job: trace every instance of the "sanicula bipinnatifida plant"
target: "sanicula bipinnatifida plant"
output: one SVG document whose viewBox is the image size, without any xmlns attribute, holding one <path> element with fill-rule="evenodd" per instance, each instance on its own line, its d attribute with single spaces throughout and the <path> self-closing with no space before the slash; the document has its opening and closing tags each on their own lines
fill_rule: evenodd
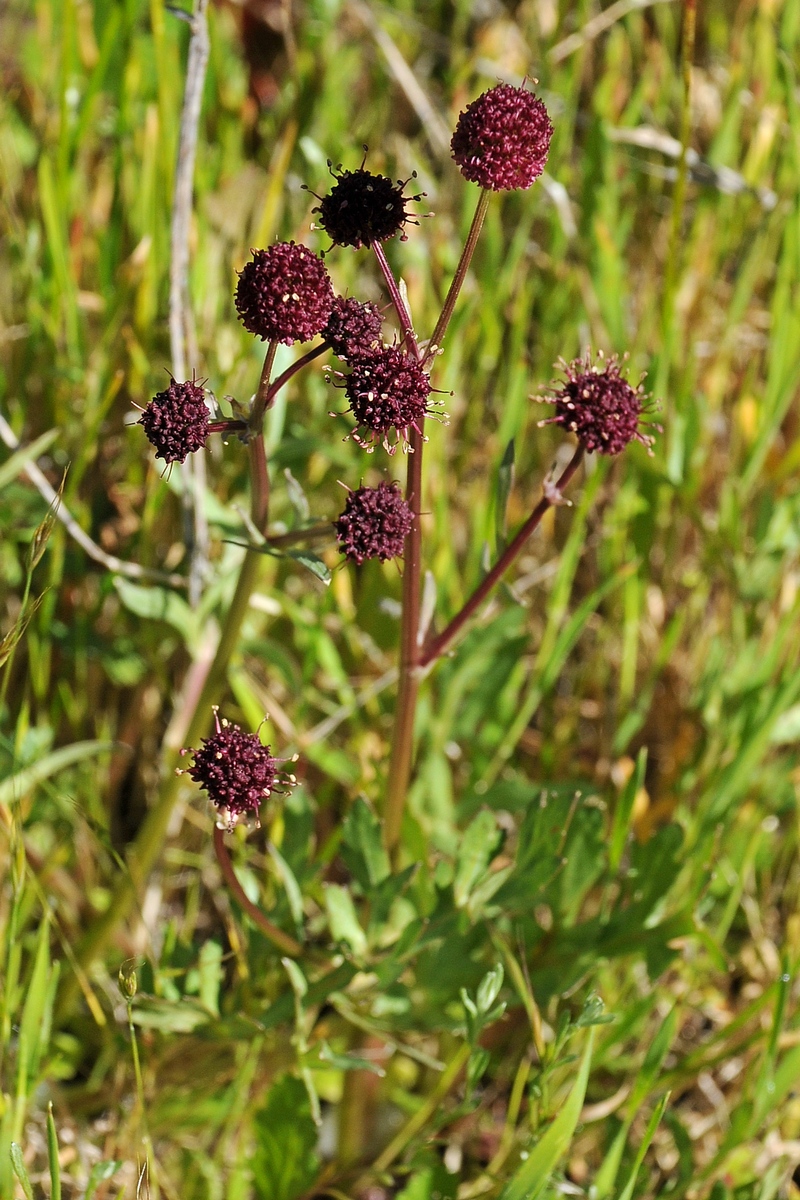
<svg viewBox="0 0 800 1200">
<path fill-rule="evenodd" d="M 279 551 L 269 532 L 269 479 L 264 436 L 264 417 L 287 381 L 326 352 L 336 360 L 327 367 L 328 382 L 347 402 L 347 411 L 330 415 L 348 421 L 348 436 L 369 453 L 385 451 L 389 468 L 406 458 L 405 492 L 396 480 L 349 488 L 341 514 L 330 522 L 344 560 L 358 568 L 367 560 L 396 561 L 402 573 L 402 604 L 397 696 L 380 832 L 387 860 L 398 864 L 400 830 L 413 767 L 413 734 L 420 680 L 446 652 L 508 570 L 548 509 L 566 500 L 565 492 L 587 453 L 618 454 L 632 441 L 650 442 L 639 426 L 646 406 L 642 387 L 628 383 L 618 359 L 587 356 L 561 366 L 565 379 L 552 385 L 547 397 L 556 409 L 552 419 L 576 441 L 569 461 L 557 477 L 545 480 L 541 499 L 458 612 L 438 631 L 432 622 L 421 637 L 423 467 L 427 417 L 446 417 L 434 377 L 453 312 L 475 250 L 493 192 L 530 188 L 544 170 L 553 129 L 543 103 L 526 87 L 497 86 L 476 99 L 461 115 L 452 139 L 452 155 L 466 180 L 481 187 L 475 214 L 439 319 L 429 338 L 420 337 L 382 246 L 393 237 L 405 238 L 413 218 L 404 184 L 369 171 L 365 159 L 357 170 L 337 169 L 330 192 L 321 197 L 312 215 L 331 243 L 324 256 L 293 241 L 255 249 L 239 275 L 233 302 L 246 331 L 267 343 L 261 376 L 250 404 L 234 401 L 233 416 L 211 419 L 202 382 L 175 380 L 144 409 L 139 423 L 167 468 L 201 449 L 212 434 L 233 435 L 248 451 L 251 485 L 251 537 L 215 660 L 196 696 L 185 739 L 190 765 L 168 778 L 144 825 L 136 856 L 137 873 L 145 875 L 154 860 L 176 797 L 175 777 L 186 773 L 204 789 L 218 816 L 213 845 L 226 883 L 265 935 L 290 959 L 303 954 L 303 944 L 275 926 L 247 897 L 231 865 L 224 834 L 240 821 L 257 824 L 264 805 L 294 785 L 269 747 L 217 713 L 222 678 L 241 625 L 263 550 Z M 326 262 L 334 248 L 373 253 L 401 332 L 398 339 L 384 342 L 381 313 L 377 305 L 337 293 Z M 276 379 L 272 374 L 278 345 L 298 343 L 310 347 Z M 99 923 L 107 929 L 123 914 L 134 893 L 126 880 Z M 477 1048 L 480 1021 L 464 1051 L 474 1075 L 483 1053 Z M 212 705 L 216 728 L 210 737 L 203 735 Z"/>
</svg>

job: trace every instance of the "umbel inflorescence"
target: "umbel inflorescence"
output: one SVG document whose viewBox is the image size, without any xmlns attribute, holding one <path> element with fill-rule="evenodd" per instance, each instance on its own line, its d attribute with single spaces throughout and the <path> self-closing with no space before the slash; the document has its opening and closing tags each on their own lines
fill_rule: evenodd
<svg viewBox="0 0 800 1200">
<path fill-rule="evenodd" d="M 422 465 L 425 421 L 437 408 L 429 367 L 440 349 L 459 289 L 467 273 L 491 192 L 528 188 L 544 173 L 554 129 L 543 101 L 528 88 L 500 84 L 483 93 L 460 113 L 451 142 L 452 157 L 465 179 L 482 189 L 473 225 L 435 331 L 428 343 L 417 341 L 401 284 L 396 280 L 381 245 L 393 238 L 405 239 L 411 216 L 405 184 L 365 168 L 331 170 L 334 184 L 313 210 L 318 226 L 336 247 L 371 248 L 395 309 L 402 336 L 389 345 L 382 340 L 382 312 L 374 303 L 336 294 L 323 256 L 293 240 L 254 250 L 239 274 L 233 302 L 246 331 L 269 343 L 261 379 L 249 408 L 237 404 L 237 420 L 210 421 L 203 388 L 198 382 L 173 382 L 146 407 L 140 421 L 159 458 L 180 463 L 204 445 L 210 433 L 234 429 L 250 447 L 251 479 L 260 534 L 267 535 L 269 480 L 263 437 L 263 417 L 278 391 L 297 371 L 328 350 L 345 369 L 328 369 L 328 378 L 343 391 L 355 426 L 349 436 L 370 453 L 380 446 L 392 455 L 400 444 L 409 451 L 409 482 L 405 498 L 398 484 L 384 481 L 350 491 L 342 514 L 330 525 L 343 558 L 359 567 L 372 558 L 383 564 L 406 554 L 402 645 L 412 648 L 411 659 L 403 658 L 402 671 L 429 664 L 444 648 L 500 578 L 549 503 L 556 503 L 561 492 L 553 485 L 450 624 L 427 644 L 407 622 L 419 619 Z M 539 424 L 558 424 L 580 443 L 562 479 L 567 482 L 578 468 L 583 450 L 614 456 L 635 439 L 649 448 L 653 438 L 640 429 L 646 398 L 642 386 L 627 382 L 618 359 L 587 356 L 562 365 L 564 376 L 547 394 L 556 414 Z M 230 821 L 255 816 L 278 782 L 278 762 L 257 737 L 215 715 L 216 730 L 196 751 L 188 773 Z M 273 382 L 271 374 L 277 344 L 315 343 Z"/>
</svg>

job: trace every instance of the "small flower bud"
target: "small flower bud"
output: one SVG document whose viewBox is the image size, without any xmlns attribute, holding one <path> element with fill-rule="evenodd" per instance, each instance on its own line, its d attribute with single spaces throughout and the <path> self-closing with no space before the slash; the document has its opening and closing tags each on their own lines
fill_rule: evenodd
<svg viewBox="0 0 800 1200">
<path fill-rule="evenodd" d="M 451 142 L 452 156 L 467 180 L 494 191 L 528 189 L 544 170 L 553 130 L 545 105 L 526 88 L 500 84 L 481 95 L 460 114 Z"/>
<path fill-rule="evenodd" d="M 413 524 L 413 512 L 404 499 L 397 484 L 382 482 L 375 488 L 366 487 L 350 492 L 344 511 L 335 523 L 338 541 L 343 554 L 350 560 L 360 565 L 367 559 L 376 558 L 383 562 L 402 555 L 406 538 Z"/>
<path fill-rule="evenodd" d="M 276 244 L 265 250 L 254 250 L 252 260 L 247 263 L 240 274 L 235 297 L 235 304 L 241 320 L 247 330 L 262 339 L 290 344 L 310 340 L 323 329 L 330 316 L 333 300 L 333 288 L 326 268 L 320 257 L 305 247 L 290 242 Z"/>
<path fill-rule="evenodd" d="M 205 402 L 203 386 L 194 380 L 178 383 L 173 379 L 167 389 L 156 394 L 151 402 L 146 406 L 138 423 L 142 425 L 147 437 L 156 449 L 156 457 L 170 462 L 184 462 L 188 455 L 203 446 L 209 434 L 209 413 Z"/>
</svg>

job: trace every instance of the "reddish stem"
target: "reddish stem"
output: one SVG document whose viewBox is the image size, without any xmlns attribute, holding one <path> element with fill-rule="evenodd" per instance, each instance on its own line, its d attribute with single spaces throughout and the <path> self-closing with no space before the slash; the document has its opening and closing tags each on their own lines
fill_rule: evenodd
<svg viewBox="0 0 800 1200">
<path fill-rule="evenodd" d="M 454 310 L 456 301 L 462 287 L 478 241 L 488 208 L 490 191 L 482 189 L 478 203 L 460 259 L 440 316 L 423 358 L 423 362 L 425 366 L 441 347 L 445 334 Z"/>
<path fill-rule="evenodd" d="M 442 632 L 428 643 L 419 659 L 419 666 L 424 669 L 440 657 L 450 643 L 480 606 L 508 569 L 540 522 L 545 513 L 552 505 L 553 501 L 544 495 L 526 521 L 495 564 L 459 611 Z M 562 492 L 577 470 L 583 458 L 583 446 L 579 445 L 572 458 L 555 485 L 555 491 Z"/>
<path fill-rule="evenodd" d="M 224 841 L 224 830 L 215 823 L 213 835 L 214 848 L 221 871 L 227 885 L 241 907 L 274 945 L 285 954 L 295 958 L 302 954 L 302 946 L 296 940 L 273 924 L 246 895 L 236 875 Z"/>
<path fill-rule="evenodd" d="M 420 361 L 420 353 L 408 309 L 404 301 L 398 284 L 389 265 L 380 243 L 375 242 L 372 247 L 385 281 L 398 317 L 408 353 L 416 360 Z"/>
<path fill-rule="evenodd" d="M 329 342 L 324 342 L 302 356 L 285 369 L 268 388 L 266 399 L 266 409 L 270 408 L 276 395 L 287 382 L 297 373 L 315 359 L 331 348 Z"/>
</svg>

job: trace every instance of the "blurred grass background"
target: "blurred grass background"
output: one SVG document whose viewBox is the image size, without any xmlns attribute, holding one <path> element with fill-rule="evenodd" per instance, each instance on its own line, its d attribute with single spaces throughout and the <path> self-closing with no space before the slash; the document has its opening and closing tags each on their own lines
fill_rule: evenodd
<svg viewBox="0 0 800 1200">
<path fill-rule="evenodd" d="M 451 881 L 465 827 L 486 811 L 515 848 L 521 820 L 547 794 L 576 834 L 559 879 L 506 885 L 499 914 L 478 897 L 449 954 L 381 985 L 381 1005 L 425 1054 L 450 1059 L 462 985 L 475 987 L 504 936 L 529 973 L 548 1031 L 593 988 L 617 1020 L 599 1030 L 583 1118 L 553 1186 L 575 1195 L 620 1195 L 656 1099 L 671 1089 L 670 1104 L 635 1181 L 637 1195 L 769 1197 L 799 1194 L 791 1176 L 800 1161 L 797 792 L 800 781 L 799 558 L 800 212 L 798 205 L 800 1 L 701 2 L 692 72 L 689 179 L 677 242 L 670 244 L 682 99 L 679 4 L 628 11 L 598 35 L 565 43 L 599 11 L 591 3 L 407 0 L 385 6 L 310 0 L 299 6 L 265 2 L 210 7 L 211 52 L 197 162 L 191 281 L 199 371 L 216 397 L 249 398 L 258 378 L 260 350 L 237 324 L 231 294 L 250 247 L 292 237 L 324 250 L 302 183 L 321 194 L 329 184 L 326 160 L 376 170 L 418 179 L 420 227 L 388 248 L 422 335 L 433 327 L 477 199 L 448 160 L 447 139 L 459 110 L 485 86 L 534 75 L 556 125 L 547 178 L 530 192 L 495 199 L 437 374 L 451 424 L 431 425 L 426 457 L 426 564 L 436 577 L 438 621 L 453 614 L 502 536 L 503 454 L 515 440 L 509 527 L 527 515 L 561 442 L 530 397 L 586 345 L 629 354 L 632 375 L 647 371 L 664 430 L 652 459 L 638 446 L 617 461 L 592 463 L 571 507 L 551 512 L 495 602 L 426 686 L 419 711 L 417 773 L 403 837 L 408 860 L 421 863 L 409 904 L 417 914 Z M 220 893 L 205 806 L 190 787 L 138 916 L 84 985 L 93 1003 L 49 1028 L 56 960 L 69 973 L 71 948 L 104 905 L 158 778 L 160 744 L 180 723 L 180 688 L 232 590 L 248 482 L 239 446 L 213 444 L 208 455 L 207 517 L 213 534 L 207 588 L 196 612 L 176 593 L 114 580 L 56 526 L 30 584 L 40 601 L 8 670 L 0 740 L 0 792 L 4 982 L 0 1195 L 14 1195 L 6 1146 L 22 1140 L 33 1177 L 45 1169 L 44 1104 L 55 1100 L 66 1190 L 80 1195 L 95 1159 L 123 1162 L 104 1194 L 133 1193 L 140 1124 L 126 1022 L 115 980 L 121 958 L 142 954 L 151 1015 L 140 1012 L 149 1128 L 167 1197 L 311 1195 L 309 1179 L 275 1183 L 265 1145 L 287 1107 L 301 1113 L 288 1045 L 255 1022 L 289 987 L 274 954 Z M 158 569 L 184 571 L 188 547 L 180 469 L 162 477 L 132 419 L 166 378 L 169 221 L 188 28 L 158 0 L 8 0 L 0 12 L 0 410 L 24 446 L 55 429 L 41 464 L 81 524 L 108 553 Z M 394 664 L 400 577 L 395 564 L 336 570 L 328 590 L 294 565 L 267 559 L 230 675 L 226 712 L 282 748 L 300 747 L 303 788 L 271 819 L 270 834 L 297 876 L 311 933 L 327 928 L 322 883 L 342 884 L 341 823 L 357 796 L 381 806 L 393 689 L 373 687 Z M 525 1011 L 513 995 L 478 1108 L 454 1116 L 433 1159 L 409 1160 L 408 1200 L 467 1195 L 519 1122 L 535 1131 L 577 1069 L 560 1060 L 550 1093 L 526 1089 Z M 317 519 L 339 513 L 344 483 L 402 476 L 403 462 L 360 453 L 328 410 L 345 407 L 314 364 L 269 415 L 274 528 L 294 522 L 298 481 Z M 0 475 L 0 634 L 15 625 L 25 593 L 27 546 L 48 509 L 17 463 Z M 380 1092 L 377 1148 L 436 1080 L 411 1059 L 393 1058 Z M 259 838 L 238 847 L 241 878 L 286 923 L 293 914 Z M 326 259 L 339 291 L 385 302 L 371 257 L 334 249 Z M 327 1113 L 341 1106 L 344 1071 L 334 1065 L 314 1071 Z M 393 55 L 408 63 L 431 108 L 421 113 Z M 611 928 L 603 920 L 623 899 L 635 916 Z M 348 1039 L 325 1009 L 325 1037 Z"/>
</svg>

